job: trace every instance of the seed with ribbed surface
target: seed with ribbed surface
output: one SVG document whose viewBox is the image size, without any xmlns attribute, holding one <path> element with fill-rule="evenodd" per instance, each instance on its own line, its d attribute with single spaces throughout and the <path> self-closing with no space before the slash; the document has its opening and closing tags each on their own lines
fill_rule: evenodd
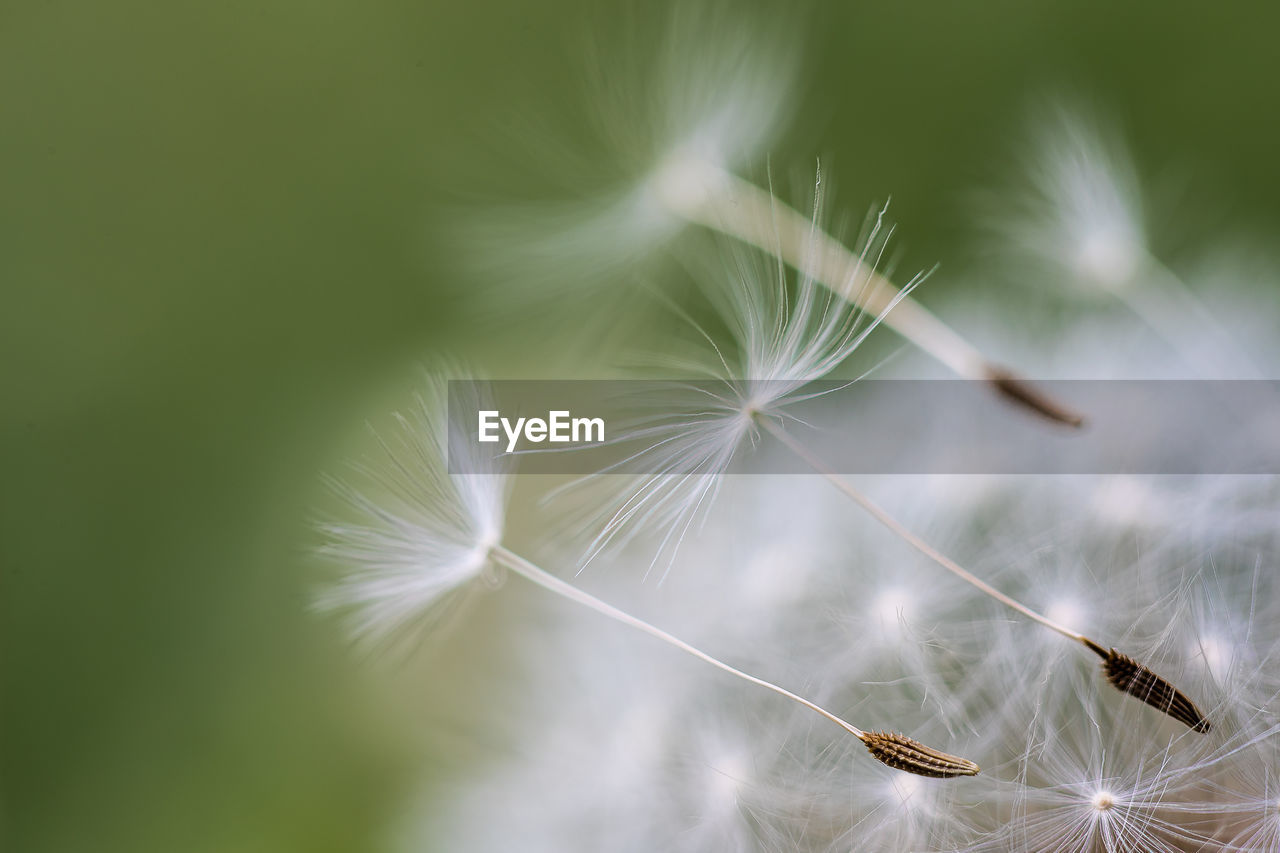
<svg viewBox="0 0 1280 853">
<path fill-rule="evenodd" d="M 890 767 L 919 775 L 936 778 L 946 778 L 977 775 L 979 766 L 972 761 L 935 750 L 901 734 L 882 732 L 864 732 L 862 740 L 873 757 Z"/>
<path fill-rule="evenodd" d="M 1188 726 L 1196 732 L 1205 733 L 1210 731 L 1211 725 L 1191 700 L 1165 680 L 1141 664 L 1112 648 L 1106 657 L 1103 666 L 1107 679 L 1112 685 Z"/>
</svg>

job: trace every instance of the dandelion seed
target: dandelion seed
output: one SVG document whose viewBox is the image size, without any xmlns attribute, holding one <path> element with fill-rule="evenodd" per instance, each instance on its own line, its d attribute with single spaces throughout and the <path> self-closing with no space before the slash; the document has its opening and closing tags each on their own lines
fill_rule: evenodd
<svg viewBox="0 0 1280 853">
<path fill-rule="evenodd" d="M 429 839 L 407 849 L 668 850 L 674 853 L 857 850 L 879 853 L 928 848 L 924 841 L 961 837 L 967 824 L 947 807 L 963 789 L 986 786 L 981 775 L 962 785 L 937 784 L 930 778 L 873 767 L 861 744 L 793 703 L 777 703 L 765 690 L 743 694 L 730 679 L 703 679 L 696 664 L 585 615 L 564 614 L 522 645 L 532 654 L 556 661 L 555 667 L 537 671 L 538 694 L 514 709 L 494 708 L 496 722 L 508 721 L 520 751 L 482 764 L 467 778 L 454 779 L 426 800 L 432 816 L 424 828 Z M 600 587 L 649 599 L 658 590 L 600 577 Z M 913 716 L 911 708 L 882 707 L 878 691 L 863 701 L 885 719 Z M 528 690 L 519 685 L 498 687 L 503 695 L 524 696 Z M 566 691 L 577 694 L 573 703 L 554 701 Z M 441 837 L 441 826 L 457 826 L 457 835 Z M 662 594 L 680 613 L 683 599 Z M 630 720 L 638 713 L 645 722 L 638 733 Z M 692 610 L 680 624 L 699 624 Z"/>
<path fill-rule="evenodd" d="M 1045 610 L 1045 615 L 1053 621 L 1062 624 L 1068 624 L 1079 623 L 1083 616 L 1078 604 L 1069 598 L 1060 598 L 1053 601 Z"/>
<path fill-rule="evenodd" d="M 519 148 L 541 150 L 546 154 L 528 171 L 556 181 L 539 201 L 491 206 L 460 235 L 471 247 L 470 258 L 488 277 L 517 286 L 508 295 L 520 305 L 574 288 L 579 293 L 622 269 L 630 275 L 636 265 L 668 245 L 690 225 L 668 202 L 676 198 L 695 205 L 699 194 L 714 192 L 707 176 L 744 168 L 765 154 L 791 119 L 799 40 L 791 17 L 762 16 L 730 3 L 675 4 L 666 15 L 617 17 L 618 31 L 589 42 L 583 69 L 586 85 L 582 119 L 574 124 L 588 128 L 593 138 L 573 144 L 565 128 L 521 133 Z M 539 147 L 539 140 L 548 136 L 554 141 Z M 716 165 L 710 174 L 702 164 Z"/>
<path fill-rule="evenodd" d="M 716 496 L 721 478 L 743 446 L 757 440 L 759 420 L 777 415 L 793 404 L 807 398 L 802 389 L 840 365 L 873 331 L 884 315 L 870 316 L 831 292 L 807 274 L 799 275 L 794 294 L 789 292 L 786 269 L 768 256 L 734 246 L 725 266 L 704 278 L 708 296 L 730 328 L 735 347 L 731 353 L 716 349 L 714 362 L 685 364 L 695 376 L 709 376 L 714 381 L 699 386 L 672 384 L 671 398 L 662 400 L 662 412 L 629 433 L 626 440 L 644 440 L 650 446 L 635 457 L 652 473 L 641 478 L 632 491 L 605 507 L 596 520 L 601 525 L 583 560 L 585 566 L 611 545 L 623 545 L 639 530 L 663 535 L 652 564 L 666 575 L 684 538 Z M 874 286 L 865 276 L 881 260 L 890 234 L 883 209 L 868 219 L 860 254 L 864 262 L 848 285 L 853 290 Z M 906 294 L 902 291 L 888 305 L 897 304 Z"/>
<path fill-rule="evenodd" d="M 350 571 L 316 601 L 319 609 L 345 612 L 352 634 L 369 649 L 403 649 L 448 615 L 492 568 L 489 551 L 502 538 L 508 482 L 497 459 L 475 454 L 461 424 L 445 424 L 437 411 L 446 397 L 446 380 L 429 375 L 425 391 L 417 396 L 412 414 L 396 416 L 394 431 L 377 439 L 388 465 L 356 467 L 380 496 L 376 500 L 340 481 L 331 481 L 336 493 L 365 519 L 365 523 L 333 522 L 321 526 L 329 542 L 322 551 Z M 443 460 L 452 456 L 467 474 L 450 475 Z"/>
<path fill-rule="evenodd" d="M 1211 730 L 1211 725 L 1194 704 L 1171 684 L 1131 658 L 1112 649 L 1104 649 L 1091 641 L 1085 640 L 1084 645 L 1104 659 L 1103 668 L 1108 681 L 1119 690 L 1133 696 L 1200 733 L 1206 733 Z"/>
<path fill-rule="evenodd" d="M 1059 106 L 1039 129 L 1039 148 L 1031 159 L 1027 189 L 999 202 L 1000 213 L 992 218 L 998 234 L 1027 257 L 1048 266 L 1073 285 L 1102 290 L 1123 302 L 1198 374 L 1206 378 L 1260 378 L 1260 372 L 1238 346 L 1230 329 L 1223 328 L 1208 305 L 1150 250 L 1137 171 L 1114 133 L 1097 120 Z M 1207 340 L 1209 345 L 1196 348 L 1190 342 Z M 1043 272 L 1019 278 L 1044 278 Z"/>
<path fill-rule="evenodd" d="M 926 777 L 945 778 L 976 775 L 979 771 L 978 765 L 971 761 L 934 750 L 900 734 L 884 732 L 866 732 L 862 739 L 868 750 L 876 759 L 891 767 Z"/>
<path fill-rule="evenodd" d="M 732 175 L 718 171 L 713 164 L 701 164 L 702 175 L 695 184 L 708 189 L 693 194 L 664 192 L 667 204 L 689 220 L 728 235 L 770 253 L 863 310 L 880 317 L 885 324 L 962 378 L 987 381 L 1004 397 L 1048 419 L 1072 426 L 1081 426 L 1083 417 L 1036 389 L 1013 372 L 988 360 L 978 349 L 908 295 L 914 283 L 900 289 L 873 268 L 867 268 L 865 254 L 852 252 L 836 239 L 815 227 L 816 212 L 812 219 L 777 201 L 771 193 Z M 678 174 L 688 177 L 694 166 L 682 162 Z M 659 173 L 664 186 L 673 178 Z"/>
<path fill-rule="evenodd" d="M 1055 422 L 1079 427 L 1083 418 L 989 358 L 945 322 L 908 295 L 914 282 L 899 287 L 869 264 L 863 252 L 853 251 L 819 226 L 816 207 L 810 216 L 778 200 L 770 183 L 768 190 L 736 174 L 767 147 L 768 135 L 785 121 L 797 49 L 779 50 L 776 43 L 797 43 L 766 21 L 754 29 L 735 6 L 731 17 L 680 15 L 660 42 L 665 46 L 657 59 L 631 62 L 646 71 L 641 78 L 643 97 L 629 98 L 617 87 L 605 93 L 598 109 L 609 116 L 624 112 L 624 121 L 605 121 L 606 135 L 627 165 L 625 179 L 603 199 L 584 203 L 581 223 L 564 214 L 516 217 L 530 223 L 530 239 L 516 240 L 511 227 L 500 230 L 505 246 L 489 236 L 481 253 L 488 259 L 510 253 L 512 244 L 533 243 L 538 254 L 554 256 L 561 264 L 566 257 L 588 256 L 589 278 L 598 278 L 613 251 L 615 264 L 628 264 L 692 226 L 702 227 L 760 249 L 859 308 L 883 319 L 886 325 L 960 377 L 987 382 L 1006 399 Z M 613 80 L 618 74 L 603 70 L 595 76 Z M 653 93 L 655 76 L 666 88 Z M 716 32 L 714 40 L 690 35 Z M 529 264 L 523 260 L 518 265 L 527 278 Z M 635 127 L 638 114 L 648 126 Z M 565 251 L 546 252 L 553 243 Z M 562 268 L 555 277 L 565 280 Z"/>
<path fill-rule="evenodd" d="M 1084 421 L 1083 417 L 1034 387 L 1009 370 L 992 365 L 984 367 L 983 377 L 992 383 L 1001 394 L 1017 403 L 1021 404 L 1051 420 L 1075 427 L 1083 426 Z"/>
<path fill-rule="evenodd" d="M 1110 791 L 1104 790 L 1100 790 L 1092 797 L 1092 804 L 1095 809 L 1101 812 L 1108 811 L 1114 807 L 1116 803 L 1115 797 Z"/>
<path fill-rule="evenodd" d="M 910 619 L 914 612 L 913 598 L 903 590 L 894 588 L 884 591 L 875 598 L 874 611 L 882 626 L 897 629 L 900 624 Z"/>
<path fill-rule="evenodd" d="M 977 765 L 924 746 L 904 736 L 865 731 L 787 689 L 736 668 L 553 575 L 500 544 L 506 488 L 505 478 L 492 459 L 476 459 L 478 470 L 459 475 L 448 475 L 442 452 L 463 443 L 449 440 L 464 435 L 466 426 L 456 420 L 444 422 L 444 383 L 437 379 L 430 383 L 429 396 L 419 400 L 420 420 L 398 419 L 397 442 L 382 442 L 388 456 L 387 474 L 379 479 L 392 489 L 393 507 L 385 508 L 377 499 L 348 488 L 341 492 L 367 520 L 366 526 L 328 525 L 325 530 L 333 539 L 328 553 L 356 561 L 354 575 L 324 599 L 326 607 L 340 607 L 360 614 L 354 625 L 357 637 L 381 639 L 430 614 L 443 599 L 476 582 L 487 568 L 501 567 L 558 596 L 642 632 L 735 677 L 778 694 L 822 716 L 864 742 L 872 756 L 896 769 L 942 778 L 977 774 Z"/>
<path fill-rule="evenodd" d="M 1200 733 L 1207 733 L 1212 726 L 1191 700 L 1165 680 L 1146 667 L 1113 649 L 1104 648 L 1080 632 L 1052 620 L 985 582 L 922 540 L 819 459 L 774 421 L 762 420 L 759 426 L 776 438 L 789 450 L 900 538 L 936 564 L 995 600 L 1069 639 L 1079 643 L 1101 657 L 1108 682 L 1118 689 L 1141 700 Z"/>
<path fill-rule="evenodd" d="M 1166 525 L 1168 509 L 1163 503 L 1159 492 L 1152 488 L 1150 484 L 1132 476 L 1117 475 L 1106 478 L 1094 492 L 1090 502 L 1100 522 L 1116 525 L 1138 526 L 1149 525 Z"/>
</svg>

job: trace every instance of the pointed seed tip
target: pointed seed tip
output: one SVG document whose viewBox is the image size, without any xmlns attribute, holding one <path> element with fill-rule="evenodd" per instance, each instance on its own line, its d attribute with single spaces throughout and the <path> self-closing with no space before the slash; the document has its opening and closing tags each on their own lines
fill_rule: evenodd
<svg viewBox="0 0 1280 853">
<path fill-rule="evenodd" d="M 1138 699 L 1182 723 L 1198 733 L 1208 733 L 1213 727 L 1191 700 L 1169 682 L 1156 674 L 1149 668 L 1112 648 L 1104 661 L 1103 668 L 1107 679 L 1114 687 Z"/>
<path fill-rule="evenodd" d="M 993 365 L 989 365 L 986 370 L 986 377 L 999 393 L 1012 401 L 1029 409 L 1049 420 L 1075 428 L 1084 427 L 1085 421 L 1083 416 L 1073 411 L 1036 388 L 1029 382 L 1008 369 Z"/>
</svg>

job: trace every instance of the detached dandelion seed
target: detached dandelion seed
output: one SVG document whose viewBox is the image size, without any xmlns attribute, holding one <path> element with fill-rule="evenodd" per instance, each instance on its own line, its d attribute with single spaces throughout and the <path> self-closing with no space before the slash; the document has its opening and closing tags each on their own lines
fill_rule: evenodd
<svg viewBox="0 0 1280 853">
<path fill-rule="evenodd" d="M 1211 725 L 1194 703 L 1179 690 L 1145 666 L 1112 648 L 1105 648 L 1083 634 L 1036 611 L 985 582 L 922 540 L 819 459 L 774 421 L 762 420 L 759 426 L 776 438 L 789 450 L 900 538 L 936 564 L 995 600 L 1069 639 L 1079 643 L 1102 659 L 1103 670 L 1108 683 L 1200 733 L 1210 732 Z"/>
<path fill-rule="evenodd" d="M 962 378 L 986 381 L 1006 398 L 1050 420 L 1078 428 L 1085 421 L 1081 415 L 1037 389 L 1009 369 L 993 363 L 963 337 L 908 294 L 915 282 L 900 288 L 869 266 L 864 255 L 854 252 L 815 225 L 818 216 L 810 218 L 777 200 L 771 191 L 767 191 L 685 151 L 678 150 L 654 172 L 653 195 L 672 212 L 688 220 L 762 249 L 857 307 L 879 317 L 882 322 Z"/>
<path fill-rule="evenodd" d="M 723 475 L 743 445 L 757 441 L 760 422 L 809 397 L 802 391 L 808 384 L 827 375 L 857 349 L 885 316 L 865 313 L 802 271 L 791 294 L 786 267 L 777 257 L 732 244 L 726 248 L 725 265 L 702 278 L 707 295 L 732 334 L 734 351 L 722 352 L 700 328 L 701 342 L 715 351 L 712 361 L 700 357 L 677 365 L 696 377 L 712 379 L 705 387 L 672 383 L 670 397 L 660 401 L 660 412 L 629 432 L 625 440 L 642 440 L 650 445 L 635 456 L 652 473 L 641 477 L 632 490 L 604 508 L 599 516 L 600 530 L 587 549 L 584 566 L 610 546 L 623 544 L 639 531 L 662 534 L 652 567 L 662 565 L 665 577 L 684 538 L 714 500 Z M 884 254 L 892 229 L 885 224 L 886 207 L 868 217 L 859 254 L 861 261 L 846 285 L 851 292 L 875 286 L 869 276 Z M 885 310 L 899 303 L 922 278 L 917 276 L 891 300 Z M 815 221 L 820 207 L 820 192 L 814 194 Z"/>
<path fill-rule="evenodd" d="M 771 185 L 766 189 L 738 175 L 741 170 L 758 162 L 779 127 L 787 123 L 799 38 L 778 22 L 747 19 L 738 7 L 719 15 L 678 11 L 661 37 L 659 55 L 639 59 L 620 49 L 623 59 L 596 70 L 592 77 L 611 81 L 632 72 L 637 93 L 616 85 L 599 94 L 595 110 L 608 142 L 625 175 L 612 190 L 581 202 L 579 218 L 565 213 L 572 205 L 551 208 L 537 216 L 528 208 L 515 217 L 527 223 L 529 240 L 512 239 L 517 228 L 499 228 L 503 241 L 485 240 L 484 260 L 510 255 L 515 245 L 532 244 L 524 255 L 580 258 L 594 279 L 604 267 L 630 264 L 695 225 L 761 249 L 853 305 L 883 319 L 885 324 L 959 377 L 986 382 L 1005 399 L 1054 422 L 1080 427 L 1084 417 L 1032 386 L 1012 370 L 993 361 L 939 317 L 908 295 L 914 282 L 896 285 L 810 217 L 776 199 Z M 527 275 L 527 257 L 511 262 Z M 565 279 L 562 269 L 548 279 Z M 548 244 L 565 249 L 550 254 Z"/>
<path fill-rule="evenodd" d="M 1167 344 L 1198 375 L 1204 378 L 1261 378 L 1261 372 L 1238 346 L 1231 330 L 1221 326 L 1211 309 L 1179 275 L 1151 251 L 1142 195 L 1138 173 L 1117 134 L 1095 118 L 1059 105 L 1038 129 L 1036 151 L 1030 156 L 1026 188 L 999 203 L 999 213 L 993 217 L 996 232 L 1025 256 L 1051 268 L 1071 285 L 1103 291 L 1123 303 Z M 1188 343 L 1199 340 L 1207 344 L 1196 349 Z M 1044 274 L 1019 278 L 1044 278 Z"/>
<path fill-rule="evenodd" d="M 394 506 L 384 506 L 378 499 L 347 488 L 342 492 L 367 521 L 365 526 L 331 525 L 325 528 L 333 540 L 328 552 L 356 561 L 352 576 L 323 599 L 324 607 L 348 609 L 360 614 L 353 626 L 359 640 L 387 638 L 429 614 L 444 600 L 476 581 L 493 566 L 506 569 L 545 590 L 651 636 L 737 678 L 776 693 L 826 718 L 863 742 L 872 756 L 894 769 L 939 778 L 976 775 L 980 768 L 970 761 L 929 748 L 903 735 L 864 731 L 818 705 L 778 685 L 739 670 L 643 620 L 621 610 L 556 577 L 500 544 L 506 491 L 505 474 L 492 460 L 466 454 L 465 425 L 456 421 L 446 423 L 440 413 L 445 407 L 444 382 L 436 377 L 419 403 L 420 419 L 397 418 L 397 441 L 381 443 L 389 458 L 382 484 L 393 488 Z M 475 473 L 448 474 L 441 451 L 448 448 L 464 453 L 463 462 L 476 462 Z"/>
</svg>

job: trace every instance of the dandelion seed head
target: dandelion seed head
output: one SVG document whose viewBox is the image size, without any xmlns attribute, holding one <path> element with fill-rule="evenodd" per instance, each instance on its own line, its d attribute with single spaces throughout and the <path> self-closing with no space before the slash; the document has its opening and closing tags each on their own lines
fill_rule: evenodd
<svg viewBox="0 0 1280 853">
<path fill-rule="evenodd" d="M 319 608 L 347 612 L 352 633 L 359 642 L 375 647 L 391 644 L 436 621 L 446 603 L 491 569 L 489 553 L 502 537 L 508 481 L 498 460 L 476 452 L 466 436 L 466 425 L 447 419 L 447 382 L 441 375 L 430 375 L 410 414 L 397 415 L 389 429 L 376 433 L 377 457 L 356 467 L 352 480 L 332 480 L 333 488 L 357 521 L 335 521 L 321 525 L 327 541 L 322 550 L 347 572 L 317 599 Z M 451 453 L 459 474 L 450 474 L 447 463 Z"/>
<path fill-rule="evenodd" d="M 1081 199 L 1080 207 L 1084 208 L 1079 215 L 1094 217 L 1094 221 L 1074 235 L 1075 250 L 1069 252 L 1076 271 L 1081 277 L 1099 282 L 1113 288 L 1121 287 L 1132 278 L 1139 268 L 1142 255 L 1137 249 L 1135 235 L 1125 233 L 1127 221 L 1117 216 L 1120 228 L 1114 222 L 1109 225 L 1098 222 L 1101 212 L 1089 206 L 1087 187 L 1079 191 L 1087 198 Z"/>
<path fill-rule="evenodd" d="M 694 141 L 676 147 L 660 160 L 648 179 L 642 185 L 642 190 L 650 196 L 650 201 L 660 212 L 692 212 L 700 210 L 707 202 L 720 196 L 725 190 L 728 180 L 728 173 L 715 145 Z"/>
<path fill-rule="evenodd" d="M 1204 637 L 1194 646 L 1188 650 L 1189 656 L 1193 659 L 1197 656 L 1201 656 L 1210 674 L 1217 682 L 1222 683 L 1230 673 L 1235 656 L 1235 650 L 1232 645 L 1224 642 L 1218 637 L 1212 635 Z"/>
<path fill-rule="evenodd" d="M 1114 141 L 1115 134 L 1099 120 L 1059 105 L 1041 118 L 1036 129 L 1034 150 L 1024 158 L 1027 163 L 1024 187 L 993 202 L 991 220 L 1004 248 L 1013 248 L 1043 273 L 1045 263 L 1056 270 L 1056 278 L 1069 286 L 1082 286 L 1114 292 L 1126 289 L 1142 272 L 1148 260 L 1143 212 L 1136 174 L 1122 147 Z M 1045 278 L 1030 273 L 1021 278 Z"/>
<path fill-rule="evenodd" d="M 1099 812 L 1108 812 L 1116 806 L 1116 797 L 1110 790 L 1102 789 L 1094 793 L 1090 799 L 1090 803 L 1095 810 Z"/>
<path fill-rule="evenodd" d="M 1166 508 L 1163 504 L 1159 492 L 1152 488 L 1151 482 L 1137 477 L 1117 475 L 1104 478 L 1099 484 L 1092 497 L 1092 507 L 1100 521 L 1119 526 L 1159 526 L 1167 522 Z"/>
<path fill-rule="evenodd" d="M 801 34 L 790 19 L 750 12 L 735 3 L 710 3 L 697 5 L 680 4 L 643 26 L 659 36 L 644 47 L 637 46 L 637 31 L 623 32 L 613 45 L 599 45 L 592 81 L 599 81 L 592 96 L 596 125 L 619 165 L 643 192 L 649 191 L 668 213 L 686 217 L 705 190 L 714 188 L 729 172 L 756 161 L 791 121 Z"/>
<path fill-rule="evenodd" d="M 673 5 L 665 14 L 639 3 L 633 12 L 617 14 L 587 46 L 577 115 L 558 126 L 523 129 L 511 147 L 525 154 L 532 150 L 540 161 L 519 176 L 541 175 L 551 180 L 531 198 L 493 203 L 465 217 L 458 241 L 467 247 L 472 267 L 522 309 L 561 295 L 605 291 L 602 281 L 622 287 L 681 235 L 704 205 L 718 196 L 732 172 L 758 163 L 792 119 L 799 37 L 793 16 L 770 15 L 727 2 Z"/>
<path fill-rule="evenodd" d="M 1042 225 L 1045 229 L 1041 238 L 1046 246 L 1056 244 L 1054 254 L 1077 278 L 1112 290 L 1123 289 L 1139 271 L 1147 254 L 1135 171 L 1120 147 L 1110 142 L 1101 126 L 1064 110 L 1041 130 L 1041 162 L 1031 176 L 1044 202 Z"/>
<path fill-rule="evenodd" d="M 873 602 L 872 611 L 882 628 L 896 631 L 913 617 L 915 610 L 915 603 L 911 594 L 908 591 L 895 587 L 883 591 L 876 596 Z"/>
<path fill-rule="evenodd" d="M 721 263 L 698 271 L 704 294 L 729 332 L 729 341 L 719 344 L 701 328 L 692 329 L 698 354 L 686 359 L 671 358 L 663 362 L 698 381 L 668 383 L 668 396 L 647 403 L 660 413 L 643 419 L 621 439 L 641 441 L 647 446 L 634 456 L 648 471 L 593 519 L 600 528 L 583 561 L 588 564 L 608 546 L 626 544 L 640 527 L 662 537 L 653 564 L 665 578 L 683 541 L 714 500 L 720 486 L 719 476 L 727 471 L 744 447 L 756 443 L 762 419 L 785 420 L 789 406 L 806 398 L 803 388 L 839 367 L 876 327 L 884 315 L 870 316 L 805 273 L 792 276 L 773 255 L 737 243 L 724 245 Z M 851 293 L 875 280 L 873 271 L 882 258 L 889 235 L 882 210 L 869 218 L 862 237 L 858 279 L 848 283 Z M 820 218 L 821 183 L 815 188 L 814 222 Z M 915 279 L 902 290 L 905 295 L 915 284 Z"/>
<path fill-rule="evenodd" d="M 1076 600 L 1066 594 L 1052 598 L 1045 610 L 1045 615 L 1050 619 L 1060 624 L 1076 626 L 1084 624 L 1084 613 L 1082 608 Z"/>
</svg>

